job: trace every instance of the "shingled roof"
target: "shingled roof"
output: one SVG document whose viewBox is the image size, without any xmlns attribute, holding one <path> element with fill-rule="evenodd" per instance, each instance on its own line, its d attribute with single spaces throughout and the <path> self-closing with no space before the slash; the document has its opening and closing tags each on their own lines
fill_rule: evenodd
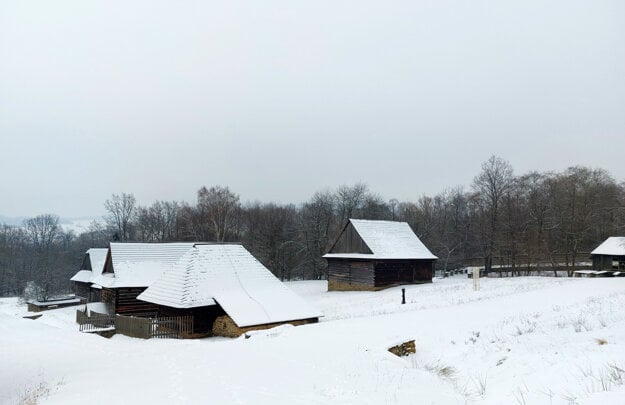
<svg viewBox="0 0 625 405">
<path fill-rule="evenodd" d="M 413 232 L 408 223 L 404 222 L 373 220 L 365 220 L 349 219 L 351 224 L 372 253 L 328 253 L 322 257 L 327 258 L 379 259 L 437 259 Z"/>
<path fill-rule="evenodd" d="M 110 247 L 113 273 L 104 273 L 93 281 L 97 284 L 108 288 L 131 287 L 148 287 L 164 272 L 169 270 L 182 256 L 194 246 L 195 242 L 180 242 L 178 243 L 111 243 Z"/>
<path fill-rule="evenodd" d="M 141 300 L 175 308 L 192 308 L 219 304 L 239 327 L 313 318 L 319 317 L 319 313 L 311 307 L 281 282 L 242 246 L 237 244 L 210 244 L 208 245 L 197 245 L 190 249 L 171 270 L 164 273 L 137 298 Z"/>
<path fill-rule="evenodd" d="M 89 257 L 90 264 L 91 270 L 87 269 L 82 269 L 77 272 L 70 280 L 72 281 L 88 283 L 92 283 L 96 278 L 102 274 L 104 267 L 108 251 L 108 248 L 89 248 L 85 254 Z"/>
<path fill-rule="evenodd" d="M 591 255 L 600 255 L 621 256 L 625 256 L 625 237 L 609 237 L 595 249 L 591 253 Z"/>
</svg>

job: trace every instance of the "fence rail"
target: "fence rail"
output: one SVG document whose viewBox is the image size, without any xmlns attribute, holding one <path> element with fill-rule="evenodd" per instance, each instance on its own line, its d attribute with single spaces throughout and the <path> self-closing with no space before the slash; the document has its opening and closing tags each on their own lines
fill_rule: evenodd
<svg viewBox="0 0 625 405">
<path fill-rule="evenodd" d="M 180 316 L 178 317 L 165 317 L 151 318 L 150 328 L 151 338 L 185 338 L 193 333 L 193 316 Z"/>
<path fill-rule="evenodd" d="M 88 315 L 86 310 L 77 310 L 76 317 L 76 321 L 79 325 L 79 331 L 84 332 L 90 332 L 104 329 L 108 329 L 115 326 L 115 315 L 102 314 L 91 310 Z"/>
<path fill-rule="evenodd" d="M 163 317 L 147 317 L 112 315 L 102 314 L 92 311 L 88 315 L 86 310 L 77 310 L 76 315 L 76 321 L 79 325 L 80 332 L 90 332 L 105 329 L 113 328 L 119 333 L 132 337 L 148 339 L 149 338 L 174 339 L 178 339 L 190 337 L 193 333 L 193 316 Z"/>
</svg>

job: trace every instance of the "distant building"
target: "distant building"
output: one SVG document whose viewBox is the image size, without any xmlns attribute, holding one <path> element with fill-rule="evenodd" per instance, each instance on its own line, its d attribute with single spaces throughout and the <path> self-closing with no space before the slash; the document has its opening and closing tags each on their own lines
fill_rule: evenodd
<svg viewBox="0 0 625 405">
<path fill-rule="evenodd" d="M 593 269 L 601 271 L 601 270 L 612 271 L 625 270 L 625 237 L 609 237 L 595 249 L 591 252 L 591 256 L 593 263 Z"/>
<path fill-rule="evenodd" d="M 431 283 L 433 277 L 434 263 L 437 259 L 418 238 L 406 222 L 361 220 L 350 219 L 327 254 L 323 256 L 328 262 L 328 291 L 364 290 L 377 290 L 400 284 Z"/>
<path fill-rule="evenodd" d="M 90 302 L 95 302 L 100 301 L 101 286 L 94 284 L 94 280 L 102 274 L 108 252 L 108 248 L 90 248 L 85 254 L 80 270 L 70 279 L 74 285 L 74 293 L 85 301 Z"/>
<path fill-rule="evenodd" d="M 193 333 L 197 335 L 208 334 L 234 337 L 250 330 L 264 329 L 287 323 L 298 325 L 317 322 L 320 314 L 290 290 L 242 246 L 238 244 L 197 244 L 187 251 L 171 270 L 161 274 L 137 299 L 157 306 L 158 316 L 193 316 Z"/>
</svg>

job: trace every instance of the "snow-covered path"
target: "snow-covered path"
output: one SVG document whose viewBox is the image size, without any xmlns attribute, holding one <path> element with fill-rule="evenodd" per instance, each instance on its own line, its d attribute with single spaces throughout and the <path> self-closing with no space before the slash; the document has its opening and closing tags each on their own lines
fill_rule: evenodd
<svg viewBox="0 0 625 405">
<path fill-rule="evenodd" d="M 407 305 L 400 305 L 401 287 L 378 292 L 326 292 L 324 282 L 293 282 L 288 286 L 319 307 L 326 316 L 320 324 L 295 327 L 286 326 L 253 334 L 249 339 L 141 340 L 117 335 L 110 340 L 77 332 L 72 308 L 50 311 L 37 321 L 22 319 L 23 308 L 17 308 L 15 300 L 0 300 L 0 403 L 13 403 L 37 386 L 44 385 L 49 392 L 42 394 L 39 404 L 72 404 L 87 401 L 139 404 L 213 403 L 218 404 L 509 404 L 625 403 L 623 385 L 625 362 L 625 279 L 569 279 L 535 278 L 483 279 L 481 291 L 473 292 L 471 280 L 458 277 L 406 288 Z M 398 358 L 386 351 L 390 345 L 415 338 L 418 353 L 406 358 Z"/>
</svg>

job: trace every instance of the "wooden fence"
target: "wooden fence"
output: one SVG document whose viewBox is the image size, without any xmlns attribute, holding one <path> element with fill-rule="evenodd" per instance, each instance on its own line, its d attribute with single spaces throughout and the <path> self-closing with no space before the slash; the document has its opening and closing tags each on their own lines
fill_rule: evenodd
<svg viewBox="0 0 625 405">
<path fill-rule="evenodd" d="M 84 332 L 92 332 L 101 330 L 106 329 L 114 328 L 115 324 L 115 316 L 111 315 L 103 314 L 92 311 L 91 310 L 88 316 L 86 310 L 77 310 L 76 315 L 76 321 L 79 325 L 79 331 Z"/>
<path fill-rule="evenodd" d="M 76 321 L 79 325 L 80 332 L 93 332 L 113 328 L 119 333 L 132 337 L 148 339 L 149 338 L 172 338 L 177 339 L 190 337 L 193 333 L 193 316 L 165 317 L 144 317 L 100 314 L 91 310 L 88 316 L 86 310 L 77 310 L 76 315 Z"/>
<path fill-rule="evenodd" d="M 133 337 L 146 339 L 151 338 L 171 338 L 178 339 L 188 337 L 193 333 L 193 316 L 163 317 L 155 317 L 149 318 L 117 315 L 115 319 L 115 327 L 118 333 Z"/>
</svg>

